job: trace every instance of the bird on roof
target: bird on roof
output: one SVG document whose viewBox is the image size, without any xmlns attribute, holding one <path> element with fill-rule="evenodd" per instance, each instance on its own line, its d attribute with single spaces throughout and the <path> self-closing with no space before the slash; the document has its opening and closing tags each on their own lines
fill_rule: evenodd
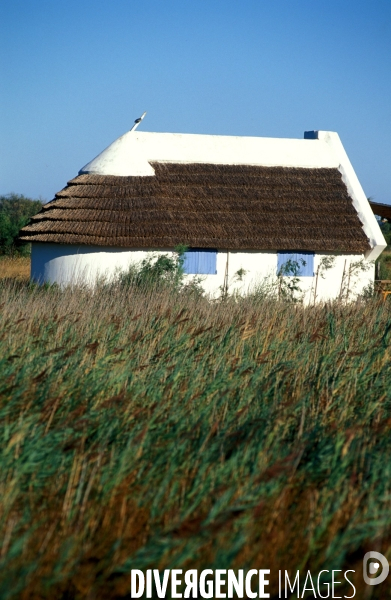
<svg viewBox="0 0 391 600">
<path fill-rule="evenodd" d="M 134 121 L 134 125 L 132 127 L 130 131 L 134 131 L 142 120 L 143 120 L 146 114 L 146 110 L 139 118 Z"/>
</svg>

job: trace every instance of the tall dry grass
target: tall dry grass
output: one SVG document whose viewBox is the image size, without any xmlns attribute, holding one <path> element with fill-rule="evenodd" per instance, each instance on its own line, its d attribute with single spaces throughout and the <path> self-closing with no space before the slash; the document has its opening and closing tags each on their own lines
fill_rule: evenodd
<svg viewBox="0 0 391 600">
<path fill-rule="evenodd" d="M 365 551 L 376 549 L 391 557 L 390 434 L 391 421 L 390 356 L 391 314 L 388 303 L 373 302 L 309 307 L 252 298 L 214 302 L 167 288 L 160 291 L 103 287 L 97 290 L 43 288 L 7 281 L 0 283 L 0 591 L 1 599 L 63 598 L 130 598 L 130 568 L 269 568 L 275 594 L 277 570 L 355 568 L 357 597 L 364 597 L 360 562 Z M 373 597 L 384 597 L 384 584 L 375 588 Z"/>
<path fill-rule="evenodd" d="M 31 261 L 29 256 L 0 256 L 0 279 L 16 279 L 21 280 L 27 282 L 30 276 L 30 263 Z"/>
</svg>

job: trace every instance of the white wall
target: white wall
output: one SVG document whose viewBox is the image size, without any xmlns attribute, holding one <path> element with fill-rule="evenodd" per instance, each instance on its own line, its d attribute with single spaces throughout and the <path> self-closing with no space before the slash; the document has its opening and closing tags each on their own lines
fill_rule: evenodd
<svg viewBox="0 0 391 600">
<path fill-rule="evenodd" d="M 119 270 L 125 270 L 132 264 L 140 263 L 151 251 L 97 246 L 83 246 L 41 243 L 32 243 L 31 280 L 41 283 L 48 282 L 64 285 L 81 282 L 93 285 L 98 277 L 112 279 Z M 262 285 L 277 287 L 277 254 L 273 252 L 233 252 L 219 251 L 217 255 L 217 274 L 200 276 L 205 291 L 213 297 L 219 296 L 224 285 L 228 255 L 228 292 L 245 294 Z M 334 265 L 330 268 L 322 271 L 320 267 L 322 258 L 329 255 L 316 253 L 314 261 L 314 272 L 320 271 L 317 277 L 299 277 L 299 285 L 304 295 L 304 302 L 309 303 L 314 302 L 315 286 L 317 301 L 326 300 L 338 297 L 342 291 L 345 297 L 353 298 L 374 280 L 374 264 L 363 259 L 363 255 L 333 255 Z M 354 267 L 360 261 L 367 268 L 366 272 L 359 266 Z M 155 254 L 164 253 L 170 254 L 173 250 L 161 250 Z M 245 271 L 244 277 L 239 278 L 238 273 L 241 269 Z M 190 281 L 195 277 L 187 274 L 186 279 Z"/>
<path fill-rule="evenodd" d="M 314 277 L 298 277 L 298 284 L 305 303 L 313 303 L 316 295 L 316 301 L 327 301 L 341 296 L 352 299 L 358 296 L 368 285 L 373 284 L 375 272 L 373 262 L 365 260 L 364 255 L 315 254 L 314 261 Z M 228 289 L 229 293 L 236 292 L 245 294 L 254 290 L 259 287 L 278 290 L 277 267 L 277 253 L 253 252 L 242 253 L 238 252 L 229 252 L 229 284 Z M 333 263 L 331 267 L 322 266 L 322 261 L 325 257 L 329 258 Z M 241 282 L 236 274 L 242 268 L 246 273 Z"/>
<path fill-rule="evenodd" d="M 33 242 L 32 245 L 31 280 L 40 283 L 47 282 L 65 285 L 72 283 L 94 283 L 98 277 L 113 278 L 118 270 L 125 270 L 132 264 L 137 263 L 147 256 L 147 250 L 128 250 L 121 248 L 98 246 L 81 246 L 61 244 Z"/>
<path fill-rule="evenodd" d="M 162 133 L 130 131 L 116 140 L 95 158 L 82 168 L 79 173 L 92 173 L 104 175 L 131 176 L 153 176 L 155 172 L 150 163 L 155 162 L 194 163 L 215 164 L 277 166 L 310 168 L 329 167 L 338 168 L 339 162 L 330 145 L 323 141 L 299 139 L 249 137 Z"/>
</svg>

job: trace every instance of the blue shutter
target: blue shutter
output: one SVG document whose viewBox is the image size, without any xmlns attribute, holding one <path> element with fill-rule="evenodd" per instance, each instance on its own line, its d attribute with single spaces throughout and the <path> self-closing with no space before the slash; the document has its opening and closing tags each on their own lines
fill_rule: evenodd
<svg viewBox="0 0 391 600">
<path fill-rule="evenodd" d="M 188 274 L 192 274 L 197 273 L 198 265 L 198 257 L 196 252 L 192 251 L 187 251 L 184 256 L 184 260 L 183 265 L 184 273 Z"/>
<path fill-rule="evenodd" d="M 186 274 L 216 274 L 217 272 L 216 268 L 217 252 L 216 250 L 193 250 L 193 249 L 186 252 L 184 258 L 183 269 Z"/>
<path fill-rule="evenodd" d="M 298 276 L 302 277 L 307 276 L 312 277 L 314 274 L 314 253 L 306 252 L 302 253 L 284 252 L 279 252 L 278 255 L 277 273 L 279 273 L 284 264 L 286 264 L 288 260 L 294 261 L 298 263 L 300 268 L 299 269 Z M 287 277 L 291 274 L 287 273 Z M 303 266 L 303 260 L 305 263 Z"/>
<path fill-rule="evenodd" d="M 216 267 L 217 251 L 213 250 L 205 250 L 201 251 L 198 251 L 198 274 L 216 274 L 217 272 Z"/>
</svg>

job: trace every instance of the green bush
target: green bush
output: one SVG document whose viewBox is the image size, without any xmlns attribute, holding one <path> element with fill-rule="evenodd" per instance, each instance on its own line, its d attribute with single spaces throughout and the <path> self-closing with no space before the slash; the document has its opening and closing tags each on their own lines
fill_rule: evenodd
<svg viewBox="0 0 391 600">
<path fill-rule="evenodd" d="M 30 199 L 20 194 L 11 193 L 9 194 L 0 196 L 0 254 L 25 254 L 29 252 L 29 244 L 18 239 L 19 230 L 26 225 L 31 217 L 40 211 L 42 207 L 42 201 Z"/>
<path fill-rule="evenodd" d="M 389 221 L 382 222 L 382 220 L 379 224 L 386 241 L 389 246 L 391 245 L 391 223 L 387 222 Z"/>
<path fill-rule="evenodd" d="M 126 287 L 135 286 L 139 288 L 168 284 L 177 287 L 181 284 L 183 277 L 183 254 L 177 252 L 172 255 L 165 254 L 149 256 L 141 261 L 140 265 L 131 265 L 128 270 L 120 273 L 118 279 L 119 287 Z"/>
</svg>

